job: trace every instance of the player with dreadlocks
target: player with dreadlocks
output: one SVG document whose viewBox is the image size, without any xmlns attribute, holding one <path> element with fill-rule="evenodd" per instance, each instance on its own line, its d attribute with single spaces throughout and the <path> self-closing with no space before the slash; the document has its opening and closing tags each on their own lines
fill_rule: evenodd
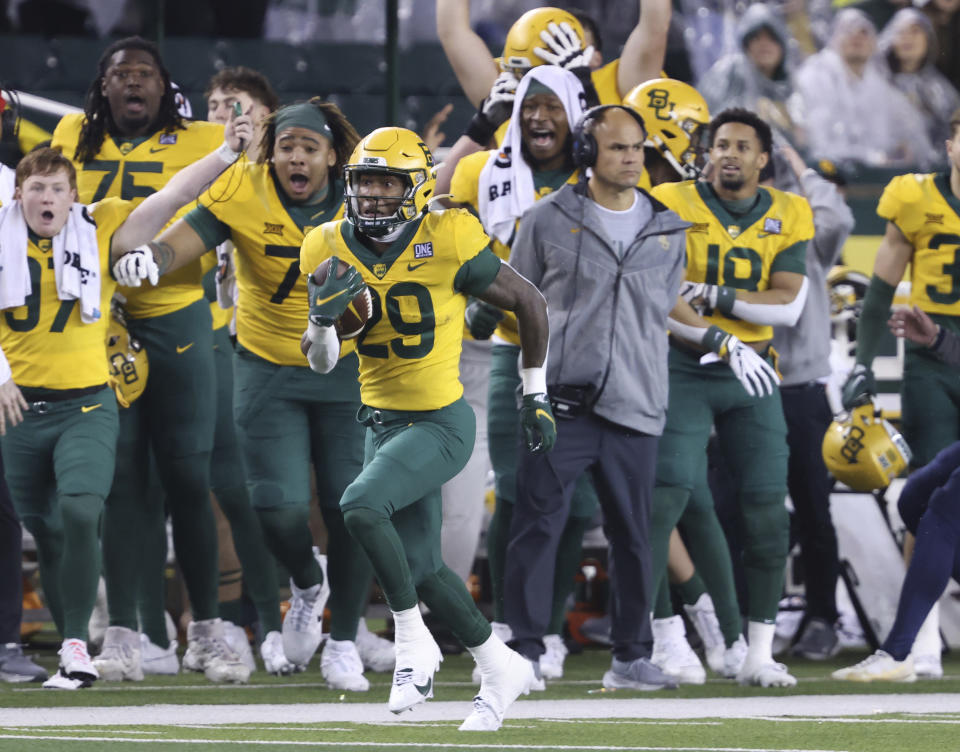
<svg viewBox="0 0 960 752">
<path fill-rule="evenodd" d="M 142 676 L 137 610 L 139 570 L 145 565 L 142 540 L 159 532 L 164 514 L 161 496 L 149 493 L 149 454 L 152 449 L 173 522 L 175 554 L 183 572 L 195 621 L 190 625 L 184 668 L 203 671 L 212 681 L 246 681 L 249 670 L 224 640 L 223 624 L 218 617 L 218 568 L 215 524 L 209 499 L 210 463 L 216 408 L 211 314 L 201 286 L 201 269 L 199 261 L 164 279 L 159 286 L 125 287 L 127 327 L 149 352 L 150 378 L 142 397 L 121 413 L 115 479 L 104 513 L 102 541 L 110 620 L 101 659 L 114 655 L 119 659 L 101 667 L 105 678 L 132 679 Z M 65 116 L 56 127 L 52 142 L 76 163 L 79 200 L 90 204 L 112 195 L 138 203 L 161 188 L 176 173 L 223 142 L 223 125 L 183 120 L 177 113 L 170 77 L 154 44 L 136 37 L 114 42 L 101 56 L 96 77 L 88 91 L 84 113 Z M 168 640 L 164 630 L 144 625 L 152 641 L 176 659 L 176 645 Z"/>
</svg>

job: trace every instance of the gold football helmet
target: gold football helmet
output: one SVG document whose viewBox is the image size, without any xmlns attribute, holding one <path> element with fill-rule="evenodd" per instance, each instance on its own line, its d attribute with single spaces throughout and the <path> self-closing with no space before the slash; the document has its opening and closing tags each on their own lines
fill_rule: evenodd
<svg viewBox="0 0 960 752">
<path fill-rule="evenodd" d="M 371 238 L 383 236 L 398 226 L 415 219 L 425 210 L 436 185 L 433 156 L 421 138 L 413 131 L 397 127 L 386 127 L 375 130 L 359 142 L 344 170 L 347 219 Z M 359 210 L 359 179 L 369 173 L 394 175 L 406 184 L 402 197 L 364 195 L 363 200 L 376 200 L 377 211 L 371 216 L 363 216 Z M 380 207 L 387 209 L 395 205 L 397 209 L 383 213 Z"/>
<path fill-rule="evenodd" d="M 651 79 L 633 89 L 623 98 L 623 103 L 641 114 L 647 129 L 647 146 L 656 150 L 676 171 L 684 179 L 695 179 L 700 176 L 702 151 L 700 141 L 710 121 L 709 109 L 705 100 L 695 88 L 683 82 L 667 78 Z"/>
<path fill-rule="evenodd" d="M 127 407 L 141 396 L 145 388 L 149 371 L 149 364 L 147 354 L 138 340 L 132 337 L 126 327 L 122 310 L 113 304 L 107 332 L 106 345 L 110 382 L 117 396 L 118 401 L 123 407 Z"/>
<path fill-rule="evenodd" d="M 866 492 L 886 488 L 892 480 L 906 470 L 913 454 L 902 436 L 871 403 L 854 408 L 847 416 L 838 416 L 830 426 L 823 439 L 822 452 L 826 467 L 835 478 L 856 491 Z"/>
<path fill-rule="evenodd" d="M 550 23 L 560 24 L 566 21 L 573 29 L 584 46 L 584 33 L 582 25 L 570 12 L 554 7 L 543 7 L 530 10 L 522 15 L 511 27 L 507 35 L 500 63 L 502 70 L 514 73 L 515 77 L 520 78 L 531 68 L 546 62 L 534 53 L 534 48 L 544 46 L 540 33 L 546 31 Z"/>
</svg>

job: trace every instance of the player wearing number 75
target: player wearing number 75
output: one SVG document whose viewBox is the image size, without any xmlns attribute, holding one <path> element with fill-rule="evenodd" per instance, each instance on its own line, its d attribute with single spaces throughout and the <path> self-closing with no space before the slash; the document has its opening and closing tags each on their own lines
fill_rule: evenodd
<svg viewBox="0 0 960 752">
<path fill-rule="evenodd" d="M 340 502 L 346 526 L 368 554 L 395 621 L 396 667 L 387 707 L 398 713 L 432 696 L 433 676 L 442 657 L 421 617 L 417 602 L 422 599 L 472 653 L 480 669 L 483 682 L 462 730 L 497 730 L 507 707 L 530 688 L 534 673 L 529 662 L 502 643 L 473 602 L 460 578 L 443 563 L 440 552 L 441 486 L 460 471 L 472 453 L 476 418 L 463 396 L 459 365 L 466 298 L 471 294 L 518 315 L 523 385 L 521 417 L 528 449 L 537 453 L 551 449 L 557 433 L 546 393 L 544 370 L 548 333 L 545 300 L 533 285 L 496 257 L 478 220 L 465 210 L 429 211 L 434 186 L 432 155 L 415 132 L 393 127 L 377 129 L 361 141 L 345 169 L 347 219 L 325 224 L 307 235 L 300 256 L 300 270 L 311 276 L 308 358 L 312 368 L 324 373 L 335 366 L 342 346 L 333 324 L 365 283 L 373 300 L 372 314 L 358 339 L 362 407 L 357 417 L 368 427 L 366 463 L 359 477 L 348 486 Z M 352 266 L 339 277 L 329 271 L 321 281 L 314 272 L 322 262 L 335 258 Z"/>
<path fill-rule="evenodd" d="M 351 345 L 327 375 L 321 376 L 311 371 L 299 346 L 308 307 L 306 278 L 299 270 L 300 248 L 306 234 L 316 226 L 342 216 L 344 188 L 339 174 L 360 137 L 335 105 L 316 99 L 282 108 L 265 120 L 258 161 L 223 177 L 200 197 L 199 205 L 149 245 L 162 273 L 171 273 L 229 238 L 236 246 L 238 302 L 234 408 L 238 437 L 245 461 L 252 504 L 257 512 L 268 547 L 292 575 L 294 606 L 323 614 L 324 575 L 314 558 L 308 526 L 311 464 L 316 471 L 318 496 L 329 535 L 328 559 L 332 594 L 333 640 L 352 641 L 368 595 L 372 573 L 365 555 L 344 528 L 338 501 L 347 485 L 359 474 L 363 459 L 363 430 L 354 420 L 360 404 L 357 357 Z M 319 645 L 320 633 L 317 618 L 300 620 L 287 618 L 283 630 L 284 653 L 291 664 L 305 665 Z M 366 689 L 360 676 L 357 686 L 338 688 Z"/>
<path fill-rule="evenodd" d="M 133 202 L 110 198 L 89 206 L 78 203 L 75 166 L 56 149 L 33 150 L 17 166 L 15 199 L 0 209 L 0 267 L 3 271 L 0 293 L 0 442 L 6 481 L 21 519 L 36 539 L 45 595 L 63 640 L 60 671 L 48 685 L 72 690 L 98 678 L 86 648 L 88 621 L 93 608 L 100 571 L 99 518 L 113 479 L 118 429 L 117 399 L 110 387 L 105 349 L 110 301 L 117 285 L 110 275 L 110 254 L 126 251 L 148 240 L 208 182 L 227 167 L 219 152 L 211 153 L 173 178 L 166 187 L 135 208 Z M 238 133 L 252 134 L 248 118 L 229 129 L 227 151 L 239 145 Z"/>
</svg>

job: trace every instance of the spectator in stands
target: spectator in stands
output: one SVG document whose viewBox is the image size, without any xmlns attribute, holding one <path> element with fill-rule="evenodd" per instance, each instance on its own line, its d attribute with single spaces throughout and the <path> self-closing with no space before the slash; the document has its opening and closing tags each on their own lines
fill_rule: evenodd
<svg viewBox="0 0 960 752">
<path fill-rule="evenodd" d="M 788 54 L 788 32 L 772 10 L 764 3 L 751 5 L 736 26 L 740 50 L 720 58 L 704 75 L 698 86 L 712 112 L 731 107 L 743 107 L 755 111 L 790 140 L 794 140 L 794 125 L 788 110 L 787 101 L 794 91 L 791 66 Z"/>
<path fill-rule="evenodd" d="M 795 119 L 804 121 L 806 142 L 810 153 L 815 159 L 828 159 L 835 162 L 851 161 L 880 166 L 924 164 L 934 160 L 934 152 L 926 136 L 922 119 L 905 97 L 885 79 L 873 61 L 877 43 L 875 28 L 867 15 L 859 10 L 848 7 L 837 14 L 828 47 L 805 61 L 798 71 L 796 81 L 800 96 L 791 112 Z"/>
<path fill-rule="evenodd" d="M 932 0 L 923 7 L 923 12 L 932 20 L 938 43 L 938 51 L 935 63 L 937 68 L 947 77 L 956 88 L 960 90 L 960 46 L 957 42 L 960 37 L 960 0 Z"/>
<path fill-rule="evenodd" d="M 948 125 L 951 113 L 960 106 L 960 94 L 957 89 L 936 67 L 934 63 L 937 58 L 937 40 L 933 25 L 925 14 L 915 8 L 904 8 L 896 13 L 884 29 L 880 38 L 881 66 L 887 77 L 907 98 L 924 119 L 928 136 L 932 144 L 939 144 L 950 137 Z"/>
</svg>

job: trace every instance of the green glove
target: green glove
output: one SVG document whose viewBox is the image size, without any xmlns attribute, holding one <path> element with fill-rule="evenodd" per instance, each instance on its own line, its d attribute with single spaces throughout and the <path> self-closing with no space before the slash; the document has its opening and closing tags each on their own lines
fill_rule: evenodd
<svg viewBox="0 0 960 752">
<path fill-rule="evenodd" d="M 547 395 L 542 393 L 524 395 L 520 412 L 520 418 L 526 446 L 528 450 L 534 453 L 544 453 L 550 451 L 556 442 L 557 434 L 556 424 Z"/>
<path fill-rule="evenodd" d="M 351 265 L 345 274 L 338 278 L 335 273 L 339 266 L 339 259 L 334 255 L 330 260 L 330 271 L 322 284 L 316 284 L 312 274 L 308 276 L 309 321 L 319 326 L 331 326 L 344 312 L 355 296 L 364 289 L 365 283 L 359 271 Z"/>
<path fill-rule="evenodd" d="M 491 337 L 500 321 L 505 317 L 504 312 L 495 306 L 478 299 L 471 299 L 466 308 L 465 317 L 466 324 L 472 337 L 477 340 L 486 340 Z"/>
<path fill-rule="evenodd" d="M 871 369 L 864 365 L 856 364 L 842 386 L 841 396 L 843 408 L 847 410 L 867 403 L 876 392 L 875 379 Z"/>
</svg>

